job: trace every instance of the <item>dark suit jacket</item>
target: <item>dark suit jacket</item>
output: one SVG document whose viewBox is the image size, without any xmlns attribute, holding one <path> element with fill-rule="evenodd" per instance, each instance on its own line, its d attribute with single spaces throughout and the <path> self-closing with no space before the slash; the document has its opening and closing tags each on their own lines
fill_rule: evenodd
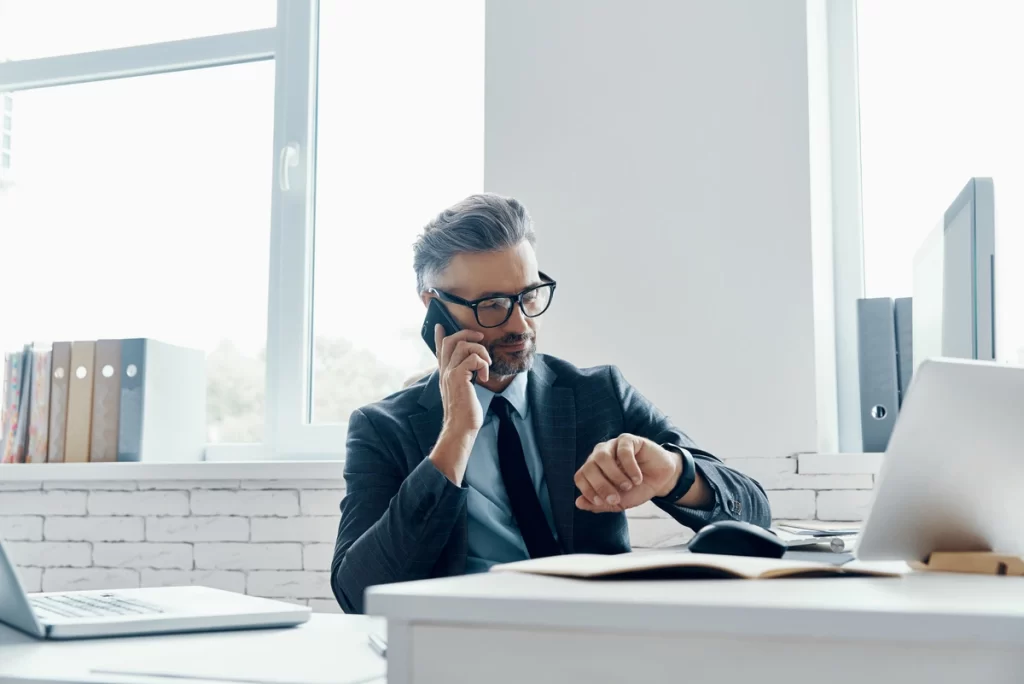
<svg viewBox="0 0 1024 684">
<path fill-rule="evenodd" d="M 448 480 L 427 458 L 440 435 L 443 411 L 436 372 L 420 382 L 377 403 L 356 410 L 350 418 L 344 474 L 347 487 L 331 572 L 332 591 L 346 612 L 363 612 L 367 586 L 464 573 L 467 553 L 467 491 Z M 538 355 L 528 382 L 528 398 L 559 540 L 565 552 L 613 554 L 631 550 L 625 513 L 591 513 L 576 509 L 574 476 L 596 444 L 627 432 L 645 437 L 659 444 L 672 443 L 685 447 L 695 445 L 654 406 L 628 384 L 615 366 L 605 366 L 582 370 L 554 357 Z M 770 523 L 769 505 L 763 489 L 753 480 L 728 468 L 714 458 L 695 456 L 696 466 L 716 495 L 710 510 L 696 510 L 673 505 L 658 505 L 681 523 L 695 530 L 715 520 L 739 519 L 767 527 Z"/>
</svg>

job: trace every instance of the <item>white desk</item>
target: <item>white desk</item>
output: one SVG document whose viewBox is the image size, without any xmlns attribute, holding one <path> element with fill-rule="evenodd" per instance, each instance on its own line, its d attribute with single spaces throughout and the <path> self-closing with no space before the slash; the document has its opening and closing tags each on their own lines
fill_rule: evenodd
<svg viewBox="0 0 1024 684">
<path fill-rule="evenodd" d="M 346 684 L 357 682 L 384 683 L 387 665 L 367 646 L 367 633 L 372 630 L 384 634 L 384 621 L 363 616 L 315 614 L 309 622 L 294 628 L 67 641 L 41 641 L 0 624 L 0 684 L 154 684 L 240 681 L 258 676 L 260 682 L 324 684 Z M 181 665 L 202 671 L 203 676 L 219 675 L 220 679 L 172 678 L 123 673 L 158 672 Z M 115 670 L 123 674 L 100 674 L 107 670 Z"/>
<path fill-rule="evenodd" d="M 390 684 L 475 682 L 502 683 L 669 681 L 760 684 L 809 682 L 835 684 L 911 682 L 970 684 L 1024 682 L 1024 578 L 926 574 L 880 579 L 861 578 L 691 581 L 589 581 L 494 573 L 375 587 L 368 592 L 368 612 L 388 618 Z"/>
</svg>

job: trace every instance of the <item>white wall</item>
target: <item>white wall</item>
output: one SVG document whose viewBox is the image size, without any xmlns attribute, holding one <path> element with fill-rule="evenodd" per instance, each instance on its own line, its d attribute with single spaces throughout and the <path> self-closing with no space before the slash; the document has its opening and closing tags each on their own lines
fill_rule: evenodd
<svg viewBox="0 0 1024 684">
<path fill-rule="evenodd" d="M 807 22 L 805 0 L 487 0 L 485 188 L 523 199 L 537 221 L 541 265 L 560 281 L 555 306 L 546 317 L 540 348 L 583 366 L 611 362 L 704 447 L 729 457 L 775 456 L 818 449 L 809 157 Z"/>
</svg>

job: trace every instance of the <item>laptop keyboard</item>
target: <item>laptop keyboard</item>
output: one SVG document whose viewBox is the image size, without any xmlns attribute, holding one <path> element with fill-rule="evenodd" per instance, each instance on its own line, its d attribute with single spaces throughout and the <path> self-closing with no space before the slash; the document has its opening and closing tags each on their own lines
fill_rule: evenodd
<svg viewBox="0 0 1024 684">
<path fill-rule="evenodd" d="M 158 606 L 134 599 L 123 597 L 116 594 L 98 594 L 90 595 L 64 594 L 58 595 L 29 597 L 30 604 L 38 617 L 44 620 L 52 617 L 73 618 L 108 617 L 146 615 L 154 615 L 166 612 Z"/>
</svg>

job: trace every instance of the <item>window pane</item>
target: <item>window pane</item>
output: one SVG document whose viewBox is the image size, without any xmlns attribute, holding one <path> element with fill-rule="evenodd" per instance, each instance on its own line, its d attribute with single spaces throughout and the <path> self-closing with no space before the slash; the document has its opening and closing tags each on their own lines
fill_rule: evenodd
<svg viewBox="0 0 1024 684">
<path fill-rule="evenodd" d="M 911 296 L 914 254 L 930 230 L 941 222 L 943 214 L 972 175 L 992 177 L 995 189 L 997 254 L 996 258 L 997 350 L 1000 357 L 1016 361 L 1024 342 L 1024 317 L 1017 315 L 1024 297 L 1024 270 L 1015 267 L 1022 257 L 1024 176 L 1024 104 L 1017 85 L 1024 77 L 1024 48 L 1019 29 L 1024 19 L 1024 4 L 999 0 L 950 1 L 924 0 L 861 0 L 858 5 L 865 273 L 867 296 Z"/>
<path fill-rule="evenodd" d="M 24 59 L 68 54 L 198 37 L 274 26 L 276 22 L 276 0 L 0 0 L 0 59 Z"/>
<path fill-rule="evenodd" d="M 211 441 L 255 441 L 262 437 L 273 122 L 274 63 L 266 62 L 15 93 L 14 168 L 9 186 L 0 193 L 0 291 L 4 292 L 0 346 L 10 351 L 29 341 L 147 337 L 207 350 L 209 430 Z"/>
<path fill-rule="evenodd" d="M 405 379 L 435 363 L 418 334 L 424 311 L 416 293 L 411 247 L 416 234 L 439 210 L 483 188 L 484 25 L 483 0 L 453 0 L 425 3 L 414 0 L 356 0 L 321 4 L 319 62 L 313 393 L 313 421 L 344 422 L 355 408 L 400 389 Z"/>
</svg>

